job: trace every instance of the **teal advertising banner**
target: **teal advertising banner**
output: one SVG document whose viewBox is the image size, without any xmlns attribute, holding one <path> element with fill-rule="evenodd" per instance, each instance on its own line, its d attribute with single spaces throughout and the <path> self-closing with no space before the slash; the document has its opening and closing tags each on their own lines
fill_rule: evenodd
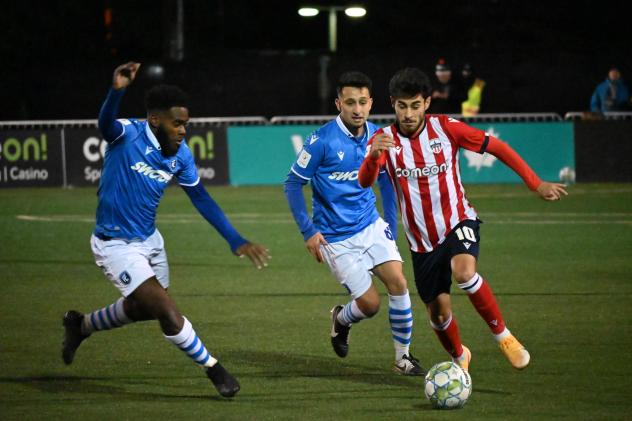
<svg viewBox="0 0 632 421">
<path fill-rule="evenodd" d="M 530 166 L 543 180 L 552 181 L 559 181 L 559 171 L 565 167 L 575 168 L 573 123 L 567 122 L 529 122 L 527 123 L 477 123 L 471 125 L 486 131 L 490 134 L 507 142 Z M 463 183 L 520 183 L 523 181 L 513 171 L 493 156 L 489 154 L 480 155 L 474 152 L 460 150 L 460 166 Z"/>
<path fill-rule="evenodd" d="M 231 185 L 251 185 L 282 184 L 285 179 L 296 156 L 302 147 L 305 137 L 320 126 L 316 125 L 290 125 L 284 126 L 228 127 L 229 180 Z"/>
<path fill-rule="evenodd" d="M 300 149 L 304 138 L 319 126 L 313 125 L 288 125 L 286 126 L 266 126 L 228 127 L 229 176 L 231 185 L 258 185 L 283 183 L 291 165 Z M 543 179 L 557 182 L 560 169 L 567 166 L 574 168 L 573 124 L 569 122 L 530 122 L 528 123 L 478 123 L 473 125 L 509 143 L 539 175 Z M 520 183 L 521 179 L 510 169 L 493 156 L 488 154 L 480 155 L 474 152 L 461 150 L 460 163 L 462 178 L 465 183 Z"/>
</svg>

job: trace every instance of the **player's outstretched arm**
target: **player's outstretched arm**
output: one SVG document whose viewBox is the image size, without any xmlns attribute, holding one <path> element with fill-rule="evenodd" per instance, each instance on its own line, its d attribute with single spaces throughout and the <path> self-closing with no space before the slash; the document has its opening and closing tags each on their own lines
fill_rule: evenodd
<svg viewBox="0 0 632 421">
<path fill-rule="evenodd" d="M 551 201 L 560 200 L 564 196 L 568 195 L 565 184 L 557 183 L 543 182 L 537 187 L 536 191 L 540 197 L 544 200 Z"/>
<path fill-rule="evenodd" d="M 229 244 L 232 252 L 241 257 L 245 256 L 249 258 L 258 269 L 266 267 L 269 259 L 268 249 L 261 245 L 250 242 L 241 236 L 231 224 L 219 206 L 211 197 L 200 182 L 193 186 L 182 186 L 183 190 L 186 192 L 193 204 L 201 215 L 216 229 Z"/>
<path fill-rule="evenodd" d="M 119 106 L 126 87 L 130 85 L 135 78 L 141 63 L 129 62 L 117 67 L 113 73 L 112 86 L 100 111 L 98 121 L 98 126 L 105 140 L 109 143 L 116 141 L 124 132 L 124 128 L 122 124 L 115 119 L 118 112 Z"/>
<path fill-rule="evenodd" d="M 487 151 L 500 159 L 504 163 L 511 168 L 523 179 L 525 183 L 531 190 L 535 192 L 543 199 L 549 201 L 559 200 L 564 196 L 568 194 L 565 189 L 565 185 L 557 183 L 543 182 L 521 157 L 506 143 L 500 140 L 490 136 Z"/>
</svg>

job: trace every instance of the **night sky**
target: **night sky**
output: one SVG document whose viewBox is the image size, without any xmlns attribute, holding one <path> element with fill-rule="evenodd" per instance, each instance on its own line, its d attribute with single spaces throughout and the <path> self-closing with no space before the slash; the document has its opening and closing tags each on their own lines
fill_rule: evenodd
<svg viewBox="0 0 632 421">
<path fill-rule="evenodd" d="M 276 86 L 275 78 L 300 79 L 297 75 L 285 75 L 288 65 L 305 74 L 305 92 L 315 94 L 317 90 L 315 78 L 302 68 L 301 56 L 308 69 L 315 68 L 319 56 L 327 53 L 327 13 L 311 18 L 300 17 L 296 10 L 302 5 L 350 5 L 345 2 L 251 1 L 237 0 L 196 1 L 184 0 L 185 58 L 179 63 L 170 62 L 166 54 L 175 1 L 72 1 L 24 1 L 5 6 L 0 20 L 3 30 L 0 52 L 4 58 L 2 83 L 5 97 L 0 113 L 0 119 L 89 117 L 94 111 L 85 108 L 101 100 L 114 64 L 130 60 L 165 64 L 167 71 L 164 82 L 177 83 L 189 90 L 206 92 L 226 101 L 230 96 L 229 84 L 237 95 L 266 96 L 270 104 L 258 108 L 245 96 L 217 108 L 200 100 L 199 111 L 207 115 L 286 114 L 319 113 L 320 108 L 302 100 L 292 106 L 288 94 L 275 95 L 284 85 Z M 442 2 L 365 0 L 353 3 L 365 5 L 368 16 L 355 20 L 338 13 L 338 51 L 332 58 L 330 79 L 335 82 L 336 73 L 357 64 L 358 70 L 366 70 L 382 85 L 399 65 L 415 65 L 432 74 L 435 61 L 442 56 L 456 67 L 465 62 L 473 63 L 478 74 L 490 82 L 489 111 L 565 111 L 585 107 L 594 86 L 604 78 L 610 65 L 619 65 L 625 79 L 632 71 L 631 14 L 622 12 L 624 2 L 536 2 L 491 0 Z M 69 90 L 72 100 L 68 107 L 57 107 L 55 99 Z M 254 79 L 259 82 L 244 89 L 234 86 Z M 112 16 L 108 26 L 104 15 L 109 8 Z M 202 80 L 205 74 L 214 81 Z M 97 99 L 80 99 L 79 95 Z"/>
</svg>

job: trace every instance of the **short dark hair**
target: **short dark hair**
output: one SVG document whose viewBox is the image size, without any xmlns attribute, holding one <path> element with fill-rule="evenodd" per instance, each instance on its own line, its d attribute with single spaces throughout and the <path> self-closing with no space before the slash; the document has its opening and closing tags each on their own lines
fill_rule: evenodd
<svg viewBox="0 0 632 421">
<path fill-rule="evenodd" d="M 361 88 L 365 87 L 369 90 L 369 94 L 373 93 L 372 92 L 372 82 L 370 78 L 365 74 L 358 71 L 348 71 L 340 75 L 336 88 L 338 94 L 342 94 L 341 93 L 344 87 L 350 87 Z"/>
<path fill-rule="evenodd" d="M 424 98 L 427 98 L 431 92 L 431 85 L 428 77 L 424 72 L 417 68 L 406 67 L 396 72 L 389 82 L 389 95 L 395 98 L 412 98 L 419 94 Z"/>
<path fill-rule="evenodd" d="M 147 111 L 166 111 L 173 107 L 188 107 L 188 95 L 177 86 L 160 84 L 153 87 L 148 90 L 145 95 L 145 105 Z"/>
</svg>

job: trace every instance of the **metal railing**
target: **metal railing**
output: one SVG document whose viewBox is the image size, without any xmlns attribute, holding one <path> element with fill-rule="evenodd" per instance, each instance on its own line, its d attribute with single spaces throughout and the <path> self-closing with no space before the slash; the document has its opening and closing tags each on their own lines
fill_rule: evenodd
<svg viewBox="0 0 632 421">
<path fill-rule="evenodd" d="M 622 120 L 632 120 L 632 112 L 617 112 L 595 113 L 574 111 L 566 113 L 563 117 L 556 113 L 487 113 L 474 116 L 464 116 L 460 114 L 449 114 L 449 116 L 469 123 L 486 122 L 552 122 L 585 120 L 589 119 Z M 337 115 L 296 115 L 292 116 L 274 116 L 269 119 L 263 116 L 217 117 L 199 117 L 190 119 L 190 124 L 194 126 L 202 125 L 221 126 L 229 125 L 244 126 L 281 125 L 300 124 L 319 125 L 335 119 Z M 26 120 L 0 121 L 0 129 L 63 128 L 97 128 L 97 119 L 71 119 L 69 120 Z M 384 125 L 393 122 L 395 118 L 395 114 L 374 114 L 370 116 L 370 120 L 379 125 Z"/>
<path fill-rule="evenodd" d="M 0 129 L 20 129 L 43 128 L 97 128 L 97 119 L 75 119 L 73 120 L 28 120 L 0 121 Z M 252 116 L 248 117 L 210 117 L 190 118 L 189 123 L 194 126 L 201 125 L 221 126 L 231 124 L 236 125 L 268 125 L 269 121 L 264 116 Z"/>
<path fill-rule="evenodd" d="M 590 112 L 575 111 L 571 112 L 567 112 L 564 117 L 565 120 L 569 120 L 573 121 L 580 120 L 632 120 L 632 112 L 612 112 L 598 113 Z"/>
</svg>

